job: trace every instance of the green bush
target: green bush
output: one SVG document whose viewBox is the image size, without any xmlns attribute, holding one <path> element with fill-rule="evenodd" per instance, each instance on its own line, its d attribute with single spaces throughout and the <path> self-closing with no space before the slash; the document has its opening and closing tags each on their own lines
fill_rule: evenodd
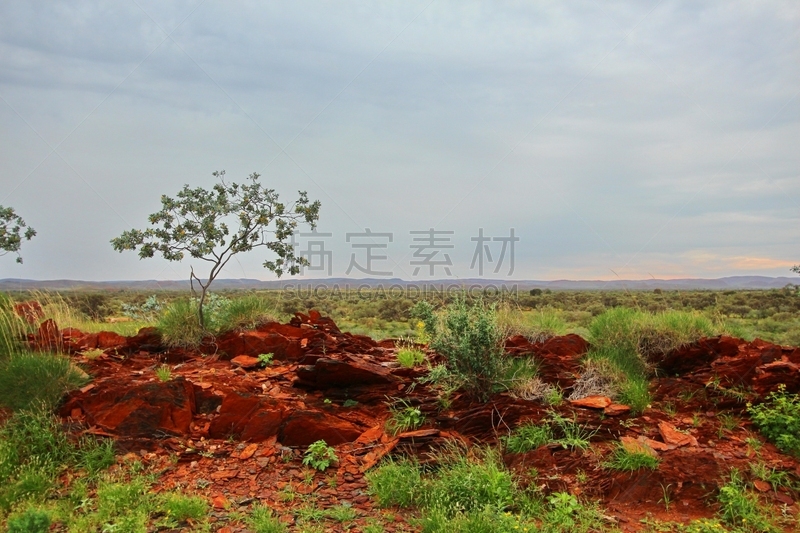
<svg viewBox="0 0 800 533">
<path fill-rule="evenodd" d="M 56 406 L 66 392 L 84 385 L 88 380 L 86 374 L 72 364 L 68 357 L 46 353 L 18 353 L 0 362 L 0 404 L 13 410 L 27 409 L 32 406 L 42 404 L 48 409 Z"/>
<path fill-rule="evenodd" d="M 263 324 L 276 321 L 276 312 L 273 305 L 265 299 L 254 295 L 248 295 L 229 300 L 221 306 L 213 315 L 213 328 L 220 333 L 235 330 L 253 329 Z M 208 303 L 205 311 L 209 310 Z"/>
<path fill-rule="evenodd" d="M 200 522 L 206 518 L 209 508 L 204 498 L 197 496 L 188 496 L 175 493 L 171 493 L 163 496 L 161 508 L 165 511 L 169 519 L 180 524 L 192 520 L 196 522 Z"/>
<path fill-rule="evenodd" d="M 178 299 L 168 304 L 158 319 L 157 327 L 162 336 L 162 340 L 167 346 L 191 349 L 196 348 L 201 344 L 210 320 L 211 313 L 207 311 L 205 315 L 205 327 L 201 327 L 198 318 L 198 305 L 195 299 Z"/>
<path fill-rule="evenodd" d="M 9 518 L 7 522 L 7 533 L 45 533 L 49 530 L 51 522 L 50 515 L 46 512 L 38 509 L 30 508 L 23 513 Z"/>
<path fill-rule="evenodd" d="M 448 370 L 457 376 L 462 383 L 465 392 L 478 399 L 485 401 L 500 384 L 504 366 L 503 347 L 505 338 L 502 330 L 498 325 L 495 309 L 479 301 L 469 306 L 463 296 L 458 296 L 454 302 L 442 310 L 441 316 L 434 315 L 432 307 L 426 302 L 420 302 L 414 309 L 415 315 L 422 320 L 431 339 L 430 346 L 438 353 L 445 357 Z"/>
<path fill-rule="evenodd" d="M 758 405 L 748 404 L 747 409 L 753 422 L 764 436 L 784 452 L 800 457 L 800 397 L 786 393 L 785 385 L 781 384 L 778 390 L 769 394 L 765 402 Z"/>
<path fill-rule="evenodd" d="M 377 500 L 378 504 L 383 507 L 396 506 L 405 508 L 410 507 L 414 504 L 419 496 L 419 492 L 422 481 L 420 468 L 418 464 L 407 459 L 397 461 L 389 460 L 385 462 L 378 468 L 367 473 L 366 477 L 370 492 Z"/>
</svg>

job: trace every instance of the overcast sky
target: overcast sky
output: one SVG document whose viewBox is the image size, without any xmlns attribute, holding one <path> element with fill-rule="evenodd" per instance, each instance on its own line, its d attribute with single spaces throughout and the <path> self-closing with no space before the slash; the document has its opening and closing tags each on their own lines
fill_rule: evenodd
<svg viewBox="0 0 800 533">
<path fill-rule="evenodd" d="M 784 276 L 800 259 L 800 6 L 794 1 L 484 2 L 406 0 L 399 2 L 222 2 L 218 0 L 83 2 L 0 2 L 0 205 L 13 206 L 39 234 L 23 246 L 24 265 L 16 265 L 11 254 L 0 258 L 0 278 L 113 280 L 187 278 L 189 264 L 139 259 L 134 252 L 114 253 L 108 241 L 127 229 L 147 227 L 147 215 L 160 209 L 160 194 L 174 195 L 184 185 L 212 187 L 212 171 L 226 169 L 228 180 L 241 181 L 255 171 L 288 202 L 302 189 L 322 203 L 319 231 L 333 234 L 323 240 L 332 257 L 332 275 L 344 275 L 354 252 L 363 268 L 365 250 L 354 248 L 345 235 L 370 229 L 394 237 L 372 269 L 407 279 L 430 278 L 427 266 L 414 275 L 413 231 L 448 231 L 451 268 L 450 277 L 437 265 L 433 277 L 478 278 L 477 264 L 470 268 L 480 227 L 488 238 L 516 235 L 513 279 L 629 279 L 758 275 Z M 231 262 L 221 277 L 273 279 L 260 265 L 270 255 L 256 250 Z M 484 256 L 484 277 L 509 277 L 510 248 L 498 273 L 494 273 L 503 241 L 489 241 L 492 263 Z M 310 239 L 298 238 L 300 252 Z"/>
</svg>

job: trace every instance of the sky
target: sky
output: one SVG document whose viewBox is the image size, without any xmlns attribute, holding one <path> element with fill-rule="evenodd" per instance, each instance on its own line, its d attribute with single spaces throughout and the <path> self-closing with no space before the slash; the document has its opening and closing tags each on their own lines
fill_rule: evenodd
<svg viewBox="0 0 800 533">
<path fill-rule="evenodd" d="M 318 230 L 331 236 L 297 236 L 298 252 L 324 249 L 330 256 L 310 255 L 317 270 L 305 270 L 305 278 L 332 276 L 405 278 L 586 279 L 714 278 L 735 275 L 793 276 L 788 268 L 800 262 L 800 12 L 795 0 L 754 2 L 722 1 L 467 2 L 442 0 L 362 2 L 270 2 L 213 0 L 85 2 L 0 2 L 0 205 L 13 207 L 39 234 L 22 246 L 23 265 L 16 264 L 12 253 L 0 258 L 0 278 L 109 280 L 186 279 L 191 265 L 203 272 L 204 264 L 139 258 L 135 252 L 116 253 L 108 242 L 128 229 L 148 227 L 147 216 L 159 210 L 161 194 L 173 196 L 184 186 L 211 188 L 216 170 L 225 170 L 227 180 L 242 183 L 254 171 L 288 203 L 302 190 L 322 204 Z M 232 259 L 220 277 L 274 279 L 262 266 L 270 252 L 258 249 Z M 431 229 L 438 243 L 451 248 L 430 248 Z M 392 236 L 357 237 L 367 230 Z"/>
</svg>

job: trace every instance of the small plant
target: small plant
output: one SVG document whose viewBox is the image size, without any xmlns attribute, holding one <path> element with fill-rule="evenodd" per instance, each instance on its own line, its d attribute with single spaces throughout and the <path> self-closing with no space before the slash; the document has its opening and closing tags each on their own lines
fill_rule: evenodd
<svg viewBox="0 0 800 533">
<path fill-rule="evenodd" d="M 287 530 L 286 526 L 274 515 L 272 510 L 265 506 L 258 505 L 253 507 L 250 517 L 246 521 L 250 528 L 256 533 L 285 533 Z"/>
<path fill-rule="evenodd" d="M 358 405 L 358 402 L 352 399 L 347 399 L 343 402 L 342 407 L 347 408 L 349 408 L 354 407 Z"/>
<path fill-rule="evenodd" d="M 671 484 L 666 484 L 668 485 L 661 484 L 662 494 L 662 498 L 660 502 L 664 503 L 665 509 L 668 513 L 670 508 L 672 500 L 672 496 L 670 490 Z"/>
<path fill-rule="evenodd" d="M 175 525 L 185 523 L 188 521 L 200 522 L 208 515 L 208 506 L 205 500 L 198 496 L 188 496 L 173 493 L 163 496 L 163 508 L 166 513 L 168 521 Z"/>
<path fill-rule="evenodd" d="M 578 424 L 574 419 L 569 419 L 562 416 L 556 412 L 551 411 L 549 420 L 555 427 L 560 437 L 556 438 L 553 442 L 562 446 L 563 448 L 587 450 L 590 446 L 590 440 L 598 431 L 591 431 L 587 428 Z"/>
<path fill-rule="evenodd" d="M 800 457 L 800 398 L 796 395 L 787 394 L 785 384 L 780 384 L 777 391 L 770 393 L 764 403 L 757 405 L 748 404 L 747 409 L 753 422 L 762 434 L 784 452 Z"/>
<path fill-rule="evenodd" d="M 405 368 L 412 368 L 421 363 L 425 360 L 425 353 L 418 349 L 405 347 L 398 350 L 396 357 L 401 366 Z"/>
<path fill-rule="evenodd" d="M 553 432 L 549 424 L 537 424 L 532 422 L 521 425 L 510 435 L 504 439 L 505 446 L 509 452 L 516 453 L 522 453 L 536 449 L 553 441 L 554 437 Z"/>
<path fill-rule="evenodd" d="M 274 353 L 268 353 L 264 354 L 259 354 L 257 358 L 260 364 L 265 367 L 271 365 L 274 357 Z"/>
<path fill-rule="evenodd" d="M 10 517 L 7 522 L 7 533 L 47 533 L 50 527 L 51 521 L 49 514 L 41 510 L 31 508 L 27 510 L 22 514 Z"/>
<path fill-rule="evenodd" d="M 171 368 L 167 365 L 162 365 L 155 369 L 155 374 L 158 380 L 162 382 L 168 382 L 171 378 Z"/>
<path fill-rule="evenodd" d="M 350 506 L 342 504 L 328 509 L 325 513 L 327 517 L 338 522 L 344 523 L 353 521 L 359 514 Z"/>
<path fill-rule="evenodd" d="M 318 470 L 322 471 L 326 469 L 334 462 L 338 461 L 334 448 L 327 445 L 327 443 L 323 440 L 318 440 L 310 445 L 305 453 L 302 463 Z"/>
<path fill-rule="evenodd" d="M 630 449 L 620 444 L 614 451 L 610 460 L 603 464 L 605 467 L 617 470 L 628 471 L 633 471 L 642 468 L 647 468 L 655 471 L 661 461 L 655 456 L 650 454 L 645 451 Z"/>
<path fill-rule="evenodd" d="M 393 435 L 416 429 L 424 423 L 425 418 L 420 409 L 412 406 L 405 401 L 401 401 L 402 408 L 393 409 L 391 418 L 386 423 L 386 431 Z"/>
<path fill-rule="evenodd" d="M 749 531 L 768 532 L 775 532 L 779 531 L 767 517 L 756 496 L 746 490 L 746 484 L 738 470 L 734 469 L 730 474 L 730 481 L 721 487 L 718 498 L 720 505 L 720 517 L 729 524 Z"/>
<path fill-rule="evenodd" d="M 404 459 L 399 461 L 387 460 L 380 467 L 366 474 L 370 493 L 374 496 L 381 507 L 397 506 L 403 508 L 408 508 L 417 501 L 422 480 L 420 469 L 418 465 L 410 460 Z"/>
</svg>

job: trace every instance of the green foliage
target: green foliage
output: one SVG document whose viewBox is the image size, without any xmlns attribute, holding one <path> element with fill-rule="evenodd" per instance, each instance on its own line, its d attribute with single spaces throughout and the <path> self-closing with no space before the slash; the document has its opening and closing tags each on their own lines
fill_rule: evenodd
<svg viewBox="0 0 800 533">
<path fill-rule="evenodd" d="M 634 413 L 642 413 L 651 402 L 648 379 L 649 367 L 642 357 L 635 351 L 628 347 L 617 347 L 610 345 L 591 349 L 586 358 L 586 366 L 590 365 L 599 373 L 598 380 L 607 382 L 612 390 L 606 390 L 593 392 L 616 397 L 620 402 L 630 406 Z"/>
<path fill-rule="evenodd" d="M 553 426 L 556 437 L 553 442 L 560 445 L 566 449 L 576 449 L 587 450 L 590 446 L 590 440 L 598 431 L 591 431 L 585 426 L 578 424 L 575 419 L 570 419 L 565 417 L 554 411 L 550 411 L 549 421 Z"/>
<path fill-rule="evenodd" d="M 327 445 L 327 443 L 323 440 L 318 440 L 310 445 L 305 453 L 302 463 L 310 466 L 315 469 L 322 471 L 328 468 L 331 463 L 338 461 L 334 448 Z"/>
<path fill-rule="evenodd" d="M 171 368 L 167 365 L 161 365 L 155 369 L 155 373 L 156 377 L 162 382 L 168 382 L 171 378 Z"/>
<path fill-rule="evenodd" d="M 19 252 L 23 238 L 30 241 L 36 234 L 35 230 L 27 225 L 21 217 L 15 213 L 14 209 L 10 207 L 7 208 L 0 205 L 0 256 L 13 252 L 17 254 L 16 263 L 23 263 L 22 258 Z"/>
<path fill-rule="evenodd" d="M 189 349 L 198 347 L 206 334 L 206 329 L 208 325 L 208 317 L 204 316 L 205 324 L 202 328 L 197 320 L 198 306 L 196 299 L 179 299 L 170 303 L 164 310 L 158 320 L 157 327 L 162 336 L 162 341 L 169 347 L 180 347 Z"/>
<path fill-rule="evenodd" d="M 403 406 L 392 409 L 392 416 L 386 421 L 386 428 L 387 432 L 393 435 L 416 429 L 424 423 L 425 418 L 419 408 L 413 406 L 402 400 L 399 404 Z"/>
<path fill-rule="evenodd" d="M 257 358 L 259 362 L 262 366 L 267 366 L 271 364 L 275 355 L 272 353 L 267 353 L 265 354 L 259 354 Z"/>
<path fill-rule="evenodd" d="M 296 275 L 307 260 L 295 255 L 293 245 L 289 240 L 302 220 L 314 229 L 319 216 L 320 202 L 309 202 L 306 192 L 300 192 L 298 200 L 290 206 L 281 203 L 276 191 L 262 187 L 257 172 L 249 175 L 249 184 L 225 183 L 225 171 L 212 174 L 221 181 L 210 190 L 185 186 L 174 199 L 162 194 L 162 210 L 147 217 L 153 227 L 143 230 L 128 230 L 110 242 L 116 251 L 137 250 L 140 258 L 150 258 L 159 252 L 167 261 L 181 261 L 187 255 L 210 263 L 211 269 L 206 281 L 202 281 L 192 270 L 190 279 L 198 282 L 202 290 L 198 306 L 198 324 L 204 327 L 203 306 L 208 288 L 228 262 L 234 255 L 252 250 L 258 247 L 265 247 L 277 255 L 277 259 L 264 261 L 263 266 L 279 276 L 286 272 Z"/>
<path fill-rule="evenodd" d="M 265 506 L 260 505 L 256 505 L 252 510 L 250 517 L 246 520 L 249 526 L 255 533 L 285 533 L 287 530 L 285 525 L 273 514 L 272 510 Z"/>
<path fill-rule="evenodd" d="M 402 348 L 398 350 L 396 357 L 401 366 L 405 368 L 412 368 L 417 365 L 422 363 L 425 359 L 425 354 L 421 350 L 413 348 Z"/>
<path fill-rule="evenodd" d="M 0 360 L 0 404 L 13 410 L 27 409 L 35 405 L 43 404 L 48 408 L 55 407 L 67 391 L 83 386 L 88 380 L 86 374 L 74 366 L 68 357 L 46 353 L 26 353 L 22 352 L 11 356 L 4 360 Z"/>
<path fill-rule="evenodd" d="M 221 333 L 229 331 L 253 329 L 263 324 L 276 321 L 276 314 L 274 306 L 267 300 L 256 295 L 247 295 L 232 299 L 220 307 L 213 320 L 215 330 Z"/>
<path fill-rule="evenodd" d="M 629 406 L 634 414 L 641 414 L 650 404 L 652 397 L 649 391 L 649 384 L 647 380 L 643 378 L 633 378 L 624 384 L 618 398 L 620 402 Z"/>
<path fill-rule="evenodd" d="M 751 419 L 762 434 L 784 452 L 800 457 L 800 398 L 796 395 L 791 395 L 786 392 L 785 385 L 781 384 L 778 390 L 770 393 L 764 403 L 757 405 L 748 404 L 747 409 Z"/>
<path fill-rule="evenodd" d="M 414 309 L 416 316 L 422 320 L 432 339 L 430 345 L 435 351 L 445 357 L 448 370 L 459 378 L 465 391 L 477 399 L 486 400 L 498 387 L 503 371 L 504 360 L 503 355 L 504 333 L 498 325 L 495 309 L 479 301 L 469 305 L 463 296 L 459 296 L 450 305 L 443 309 L 440 317 L 434 315 L 432 308 L 427 302 L 422 302 Z"/>
<path fill-rule="evenodd" d="M 148 322 L 154 322 L 166 305 L 159 301 L 156 295 L 151 295 L 140 305 L 124 303 L 121 305 L 123 315 L 131 318 L 134 320 Z"/>
<path fill-rule="evenodd" d="M 30 508 L 21 514 L 9 517 L 7 524 L 7 533 L 45 533 L 49 531 L 51 520 L 47 512 L 34 508 Z"/>
<path fill-rule="evenodd" d="M 170 493 L 162 496 L 160 506 L 166 513 L 168 520 L 176 525 L 185 523 L 189 520 L 200 522 L 206 518 L 209 508 L 204 498 L 197 496 L 188 496 L 176 493 Z"/>
<path fill-rule="evenodd" d="M 735 469 L 731 471 L 729 482 L 721 487 L 718 497 L 720 505 L 720 516 L 728 524 L 739 527 L 745 531 L 762 532 L 776 532 L 781 531 L 771 521 L 760 503 L 757 496 L 749 491 L 740 473 Z"/>
<path fill-rule="evenodd" d="M 523 453 L 535 449 L 553 442 L 554 438 L 553 431 L 549 423 L 539 424 L 532 422 L 528 422 L 517 427 L 509 436 L 504 438 L 504 443 L 507 450 L 512 453 Z"/>
<path fill-rule="evenodd" d="M 138 477 L 124 482 L 114 481 L 101 481 L 97 488 L 97 510 L 89 519 L 98 525 L 100 530 L 123 531 L 133 533 L 145 533 L 154 504 L 153 497 L 148 491 L 150 484 L 143 479 Z"/>
<path fill-rule="evenodd" d="M 613 452 L 611 458 L 603 464 L 607 468 L 625 471 L 631 471 L 646 468 L 653 470 L 657 468 L 660 462 L 659 458 L 643 451 L 629 449 L 620 444 Z"/>
<path fill-rule="evenodd" d="M 403 459 L 396 461 L 391 459 L 386 461 L 378 468 L 367 473 L 366 477 L 369 487 L 370 493 L 374 496 L 381 507 L 388 507 L 395 506 L 407 509 L 417 502 L 422 481 L 421 471 L 418 464 L 409 459 Z"/>
<path fill-rule="evenodd" d="M 28 331 L 28 326 L 22 318 L 15 312 L 13 307 L 14 303 L 9 297 L 4 294 L 0 293 L 0 362 L 12 354 L 23 352 L 23 346 L 21 341 Z"/>
<path fill-rule="evenodd" d="M 115 462 L 114 441 L 111 439 L 98 439 L 93 437 L 85 436 L 80 441 L 75 453 L 75 464 L 87 472 L 90 476 L 94 476 L 113 465 Z"/>
</svg>

